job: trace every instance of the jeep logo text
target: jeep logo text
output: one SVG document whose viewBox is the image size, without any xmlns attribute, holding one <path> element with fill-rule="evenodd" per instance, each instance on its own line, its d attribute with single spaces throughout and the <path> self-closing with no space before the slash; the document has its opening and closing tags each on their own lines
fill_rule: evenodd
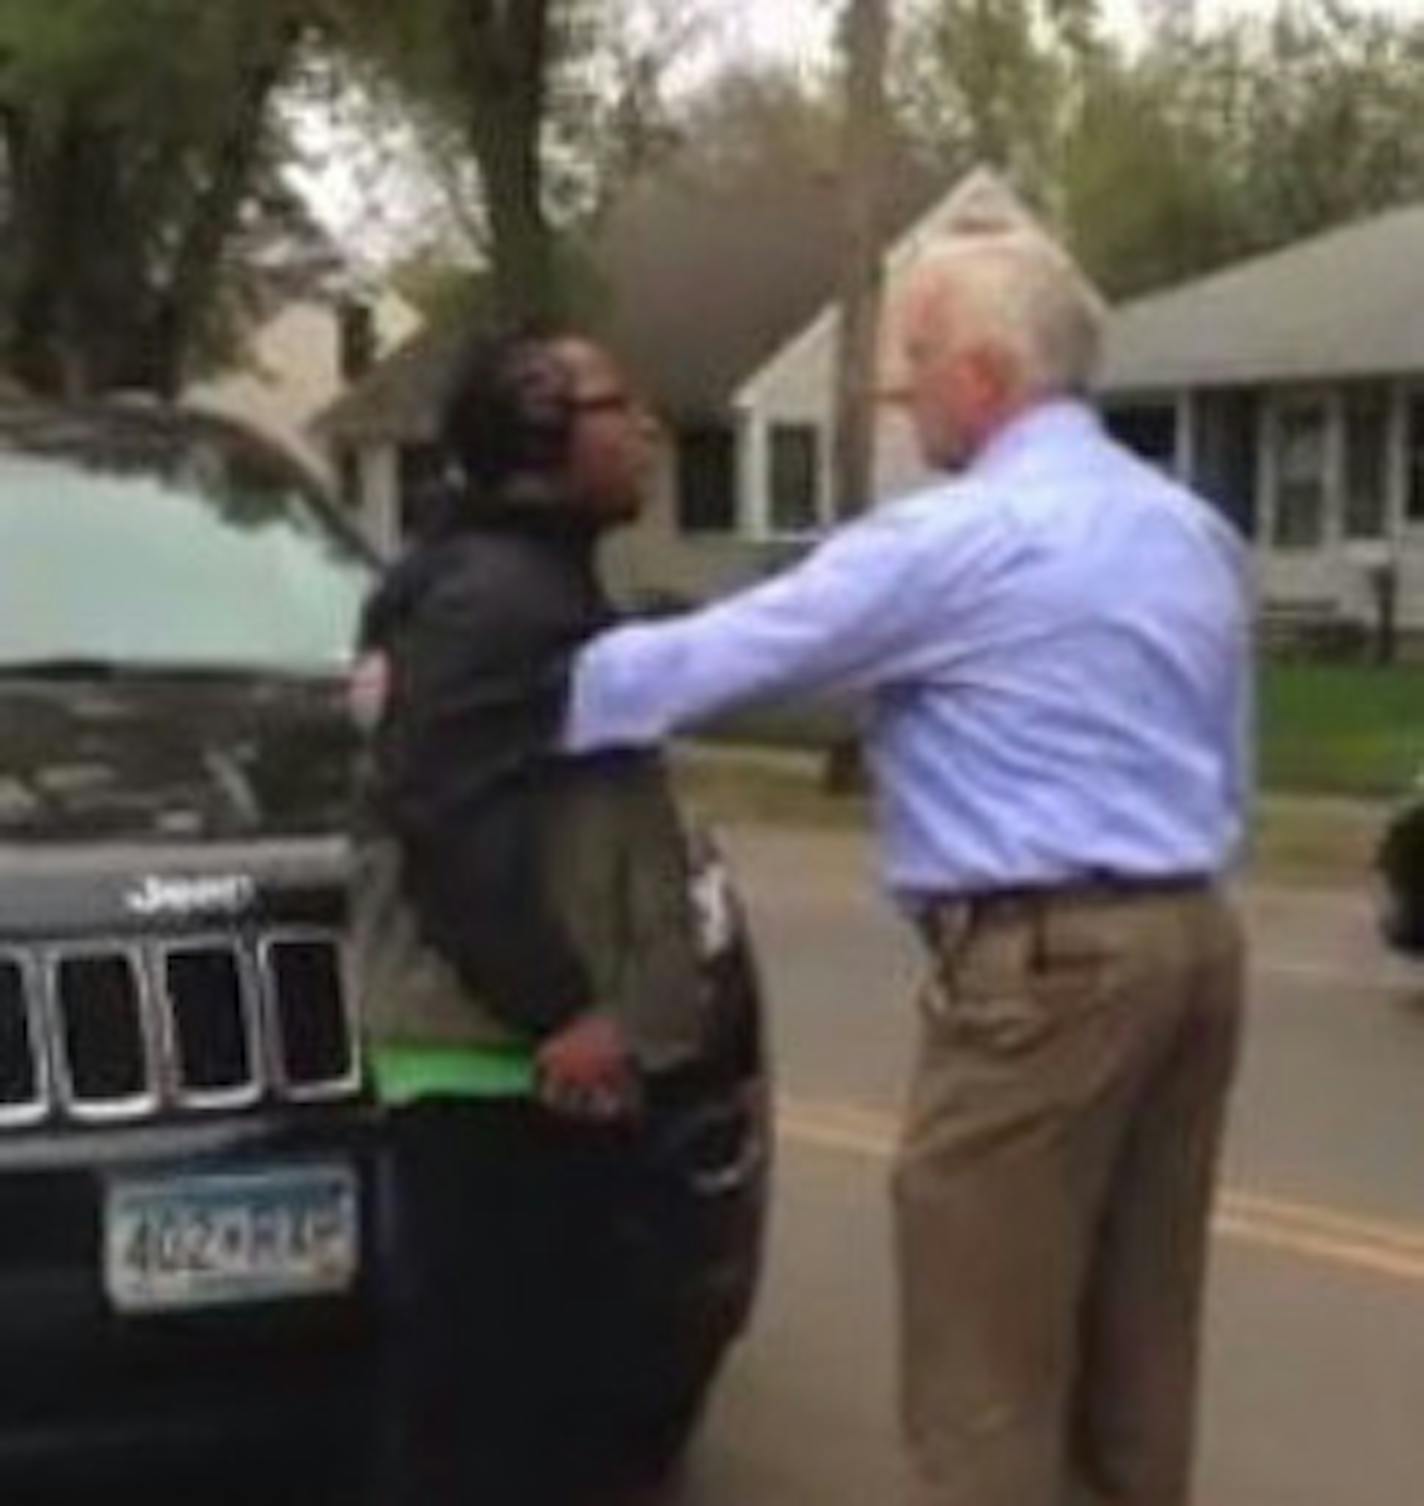
<svg viewBox="0 0 1424 1506">
<path fill-rule="evenodd" d="M 208 878 L 166 878 L 151 874 L 124 895 L 125 908 L 132 914 L 146 917 L 164 914 L 188 915 L 211 912 L 235 914 L 250 908 L 256 899 L 256 884 L 249 876 L 220 876 Z"/>
</svg>

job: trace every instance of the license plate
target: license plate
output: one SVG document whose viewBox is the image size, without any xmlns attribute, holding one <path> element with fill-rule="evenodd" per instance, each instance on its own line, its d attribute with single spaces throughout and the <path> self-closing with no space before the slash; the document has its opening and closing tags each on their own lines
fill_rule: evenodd
<svg viewBox="0 0 1424 1506">
<path fill-rule="evenodd" d="M 359 1225 L 357 1179 L 350 1166 L 307 1165 L 234 1174 L 182 1176 L 139 1182 L 115 1181 L 107 1190 L 105 1217 L 105 1286 L 113 1306 L 125 1313 L 160 1312 L 341 1293 L 353 1285 L 359 1265 Z"/>
</svg>

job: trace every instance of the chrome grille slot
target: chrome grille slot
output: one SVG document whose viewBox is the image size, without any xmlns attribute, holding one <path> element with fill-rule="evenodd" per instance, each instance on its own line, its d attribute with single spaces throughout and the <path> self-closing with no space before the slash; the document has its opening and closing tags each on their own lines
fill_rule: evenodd
<svg viewBox="0 0 1424 1506">
<path fill-rule="evenodd" d="M 54 959 L 51 976 L 61 1068 L 61 1085 L 73 1111 L 79 1118 L 118 1118 L 144 1113 L 155 1106 L 150 1067 L 149 1037 L 145 1019 L 143 978 L 134 955 L 117 949 L 69 953 Z"/>
<path fill-rule="evenodd" d="M 359 1082 L 341 948 L 335 937 L 315 932 L 272 937 L 263 944 L 262 954 L 269 995 L 281 1084 L 294 1099 L 318 1099 L 353 1092 Z"/>
<path fill-rule="evenodd" d="M 30 968 L 17 957 L 0 955 L 0 1124 L 32 1121 L 46 1111 L 46 1086 Z"/>
<path fill-rule="evenodd" d="M 159 956 L 178 1099 L 186 1105 L 201 1108 L 229 1107 L 252 1100 L 260 1090 L 257 1068 L 258 1052 L 248 985 L 237 946 L 219 941 L 168 947 Z"/>
</svg>

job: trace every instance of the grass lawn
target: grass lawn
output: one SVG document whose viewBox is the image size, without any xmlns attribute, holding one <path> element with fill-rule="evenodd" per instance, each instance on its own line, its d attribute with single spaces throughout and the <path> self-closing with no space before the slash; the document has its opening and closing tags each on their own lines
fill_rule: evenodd
<svg viewBox="0 0 1424 1506">
<path fill-rule="evenodd" d="M 1371 799 L 1398 797 L 1424 763 L 1424 665 L 1383 669 L 1360 665 L 1270 664 L 1262 670 L 1260 687 L 1260 780 L 1263 791 L 1282 794 L 1329 794 Z M 730 719 L 715 730 L 714 740 L 734 745 L 819 751 L 850 728 L 849 719 L 827 708 L 804 705 L 758 711 Z"/>
<path fill-rule="evenodd" d="M 760 825 L 831 828 L 871 833 L 871 810 L 866 797 L 827 796 L 822 785 L 822 759 L 804 753 L 704 746 L 680 750 L 675 760 L 679 787 L 704 817 L 721 826 Z M 1251 854 L 1251 870 L 1257 878 L 1279 883 L 1334 886 L 1368 882 L 1385 814 L 1378 801 L 1270 795 L 1259 802 Z"/>
<path fill-rule="evenodd" d="M 1262 675 L 1260 698 L 1260 770 L 1263 789 L 1281 793 L 1326 793 L 1369 797 L 1397 797 L 1424 764 L 1424 667 L 1269 665 Z"/>
<path fill-rule="evenodd" d="M 1259 876 L 1287 882 L 1354 883 L 1368 878 L 1388 802 L 1401 796 L 1424 765 L 1424 667 L 1377 667 L 1274 663 L 1263 670 L 1260 687 L 1260 800 L 1253 849 L 1253 868 Z M 867 826 L 870 812 L 864 798 L 827 798 L 821 783 L 826 741 L 847 725 L 821 712 L 792 710 L 768 718 L 748 717 L 722 731 L 728 747 L 705 747 L 680 759 L 683 786 L 714 821 Z"/>
</svg>

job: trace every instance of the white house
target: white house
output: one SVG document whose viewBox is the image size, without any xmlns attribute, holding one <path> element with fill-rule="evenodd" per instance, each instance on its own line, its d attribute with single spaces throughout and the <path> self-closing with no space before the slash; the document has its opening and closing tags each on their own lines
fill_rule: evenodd
<svg viewBox="0 0 1424 1506">
<path fill-rule="evenodd" d="M 807 540 L 833 525 L 832 476 L 835 374 L 841 322 L 838 306 L 832 301 L 743 382 L 733 399 L 742 440 L 740 463 L 740 526 L 744 536 L 760 541 Z M 932 206 L 890 247 L 885 264 L 886 331 L 881 363 L 887 379 L 895 368 L 893 310 L 905 273 L 934 242 L 979 224 L 1012 221 L 1036 229 L 1032 216 L 993 173 L 980 169 Z M 882 407 L 877 426 L 872 497 L 882 498 L 904 492 L 927 478 L 908 420 L 898 405 Z"/>
<path fill-rule="evenodd" d="M 1371 613 L 1370 573 L 1387 564 L 1398 573 L 1401 622 L 1416 631 L 1424 625 L 1424 206 L 1411 206 L 1350 225 L 1122 308 L 1112 322 L 1105 384 L 1109 407 L 1122 433 L 1186 477 L 1225 508 L 1256 543 L 1267 607 L 1358 620 Z"/>
<path fill-rule="evenodd" d="M 1424 211 L 1424 206 L 1397 210 L 1127 305 L 1111 318 L 1102 399 L 1111 427 L 1138 451 L 1181 474 L 1234 518 L 1258 548 L 1265 606 L 1280 615 L 1347 623 L 1368 620 L 1381 569 L 1396 573 L 1402 626 L 1424 630 Z M 835 187 L 823 183 L 801 198 L 792 184 L 773 184 L 765 204 L 728 206 L 665 192 L 638 206 L 606 258 L 613 298 L 606 325 L 616 347 L 629 353 L 668 422 L 660 485 L 652 514 L 613 551 L 613 576 L 634 594 L 688 599 L 715 595 L 774 569 L 831 525 L 832 392 L 837 335 Z M 412 341 L 320 420 L 322 440 L 358 481 L 352 495 L 378 542 L 394 546 L 432 459 L 433 416 L 454 349 L 449 335 L 432 333 Z M 901 193 L 899 219 L 910 226 L 887 251 L 887 306 L 917 253 L 953 228 L 1024 211 L 993 175 L 978 173 L 926 210 L 923 183 Z M 924 477 L 905 418 L 887 404 L 878 425 L 875 496 L 893 495 Z"/>
<path fill-rule="evenodd" d="M 1377 572 L 1386 567 L 1398 575 L 1400 623 L 1416 631 L 1424 627 L 1424 206 L 1414 206 L 1349 226 L 1119 308 L 1110 319 L 1101 399 L 1110 425 L 1125 442 L 1186 479 L 1225 510 L 1257 546 L 1264 608 L 1269 614 L 1343 623 L 1373 618 Z M 736 397 L 742 436 L 742 529 L 754 540 L 817 532 L 829 524 L 833 368 L 838 319 L 830 305 L 743 384 Z M 884 496 L 914 485 L 922 473 L 900 416 L 888 411 L 880 424 L 876 495 Z M 994 193 L 992 181 L 981 176 L 932 210 L 889 252 L 888 289 L 923 245 L 963 214 L 967 193 Z"/>
<path fill-rule="evenodd" d="M 389 290 L 329 292 L 312 289 L 279 304 L 251 335 L 245 358 L 230 370 L 193 385 L 184 393 L 184 402 L 251 424 L 329 473 L 332 456 L 312 435 L 310 423 L 387 351 L 411 337 L 420 326 L 420 316 L 403 298 Z"/>
<path fill-rule="evenodd" d="M 664 421 L 656 499 L 642 525 L 619 539 L 608 561 L 613 579 L 632 597 L 704 598 L 731 588 L 782 564 L 797 540 L 760 538 L 745 527 L 748 453 L 734 399 L 742 383 L 815 316 L 834 290 L 839 265 L 840 187 L 834 176 L 817 171 L 793 173 L 773 162 L 731 184 L 713 185 L 673 169 L 631 186 L 601 232 L 595 252 L 604 304 L 591 322 L 623 360 Z M 416 336 L 322 415 L 316 427 L 330 455 L 360 479 L 352 498 L 359 521 L 379 547 L 390 550 L 415 524 L 433 465 L 436 420 L 464 331 L 432 328 Z M 890 223 L 908 224 L 939 191 L 908 161 L 889 173 L 885 195 Z"/>
</svg>

